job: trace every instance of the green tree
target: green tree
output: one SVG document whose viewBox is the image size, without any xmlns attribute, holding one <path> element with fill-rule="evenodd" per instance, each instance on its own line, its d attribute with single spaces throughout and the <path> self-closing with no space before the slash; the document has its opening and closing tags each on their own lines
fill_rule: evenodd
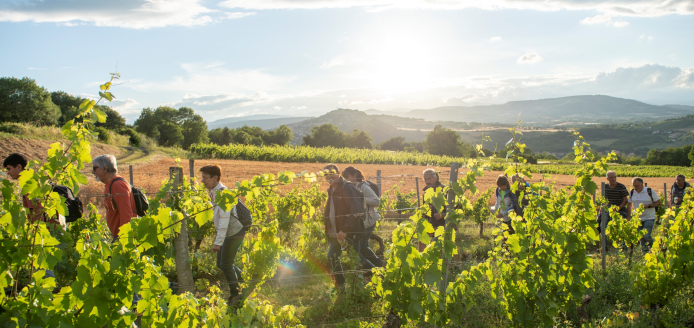
<svg viewBox="0 0 694 328">
<path fill-rule="evenodd" d="M 253 140 L 253 136 L 252 136 L 248 133 L 244 131 L 239 131 L 234 135 L 233 139 L 234 143 L 247 145 L 251 144 Z"/>
<path fill-rule="evenodd" d="M 0 122 L 9 122 L 32 123 L 40 125 L 53 125 L 57 124 L 61 113 L 60 108 L 52 102 L 50 93 L 44 88 L 37 85 L 34 80 L 27 77 L 21 79 L 4 77 L 0 79 Z"/>
<path fill-rule="evenodd" d="M 208 142 L 208 130 L 206 122 L 200 115 L 195 114 L 194 110 L 188 107 L 182 107 L 177 109 L 167 106 L 160 106 L 154 110 L 147 108 L 143 109 L 139 118 L 134 122 L 135 130 L 157 140 L 160 146 L 172 146 L 180 144 L 185 149 L 195 143 Z M 177 126 L 176 131 L 164 131 L 163 129 L 172 126 Z M 180 132 L 181 138 L 177 137 Z"/>
<path fill-rule="evenodd" d="M 396 137 L 394 137 L 389 139 L 385 141 L 379 145 L 380 149 L 384 150 L 399 151 L 403 151 L 405 147 L 405 138 L 400 136 Z"/>
<path fill-rule="evenodd" d="M 642 164 L 649 165 L 658 165 L 681 166 L 690 166 L 691 160 L 689 157 L 690 152 L 694 149 L 694 145 L 686 145 L 680 148 L 676 147 L 672 147 L 662 150 L 652 149 L 648 151 L 647 155 Z"/>
<path fill-rule="evenodd" d="M 182 132 L 182 128 L 178 125 L 174 123 L 169 121 L 164 121 L 160 126 L 161 131 L 159 138 L 159 143 L 161 146 L 170 147 L 175 146 L 184 141 L 184 137 Z"/>
<path fill-rule="evenodd" d="M 272 131 L 268 131 L 267 136 L 263 139 L 266 144 L 285 145 L 289 144 L 294 137 L 291 128 L 285 125 L 282 125 Z"/>
<path fill-rule="evenodd" d="M 312 127 L 310 134 L 303 137 L 303 145 L 314 147 L 326 147 L 330 146 L 338 148 L 342 148 L 345 147 L 345 140 L 347 139 L 347 135 L 332 124 L 327 123 L 322 125 Z"/>
<path fill-rule="evenodd" d="M 459 134 L 451 129 L 443 128 L 442 125 L 436 125 L 434 129 L 428 133 L 425 142 L 425 150 L 429 153 L 435 155 L 444 155 L 458 157 L 463 157 L 463 150 L 461 147 L 462 142 Z"/>
<path fill-rule="evenodd" d="M 197 115 L 193 115 L 192 117 L 184 121 L 182 128 L 183 140 L 183 148 L 188 149 L 192 144 L 197 143 L 206 143 L 209 141 L 208 134 L 208 129 L 207 125 L 205 121 L 201 116 Z"/>
<path fill-rule="evenodd" d="M 367 149 L 372 149 L 373 147 L 372 143 L 373 139 L 365 132 L 362 130 L 355 129 L 352 134 L 348 139 L 346 145 L 352 148 Z"/>
</svg>

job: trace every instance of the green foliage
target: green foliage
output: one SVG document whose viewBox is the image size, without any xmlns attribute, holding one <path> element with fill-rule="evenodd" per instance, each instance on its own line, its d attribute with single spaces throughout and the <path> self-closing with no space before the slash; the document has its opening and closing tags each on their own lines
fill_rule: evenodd
<svg viewBox="0 0 694 328">
<path fill-rule="evenodd" d="M 609 214 L 611 219 L 606 229 L 606 234 L 612 242 L 614 247 L 618 249 L 622 245 L 626 246 L 630 248 L 629 255 L 629 265 L 631 262 L 634 247 L 638 244 L 639 240 L 645 235 L 646 229 L 640 230 L 641 222 L 639 218 L 643 211 L 643 206 L 639 206 L 636 211 L 632 216 L 631 220 L 628 220 L 618 213 L 619 208 L 613 205 L 609 209 Z M 607 205 L 606 200 L 603 206 Z"/>
<path fill-rule="evenodd" d="M 318 126 L 311 127 L 311 133 L 303 137 L 303 145 L 313 147 L 329 147 L 342 148 L 346 145 L 345 141 L 347 138 L 347 134 L 339 130 L 337 126 L 328 123 Z"/>
<path fill-rule="evenodd" d="M 680 148 L 672 147 L 662 150 L 652 149 L 648 151 L 647 157 L 643 160 L 643 164 L 648 165 L 656 165 L 679 166 L 691 166 L 692 162 L 689 155 L 694 151 L 694 145 L 687 145 Z"/>
<path fill-rule="evenodd" d="M 425 202 L 411 218 L 412 222 L 402 223 L 393 233 L 393 242 L 389 251 L 390 255 L 385 268 L 378 268 L 370 284 L 373 294 L 383 299 L 383 309 L 395 313 L 404 321 L 436 323 L 443 326 L 450 321 L 460 322 L 460 300 L 451 298 L 451 290 L 457 288 L 464 288 L 465 283 L 459 282 L 449 284 L 444 293 L 440 292 L 439 287 L 443 274 L 442 255 L 450 259 L 457 253 L 453 226 L 459 224 L 463 216 L 463 209 L 468 209 L 472 206 L 464 194 L 468 190 L 474 194 L 477 190 L 475 186 L 476 177 L 482 175 L 482 168 L 471 160 L 466 165 L 469 170 L 457 181 L 452 182 L 442 190 L 429 189 L 424 196 Z M 435 231 L 429 222 L 422 216 L 429 211 L 429 202 L 441 210 L 443 206 L 448 206 L 447 219 L 451 223 Z M 454 203 L 448 204 L 443 195 L 450 193 L 455 193 Z M 421 254 L 418 250 L 416 240 L 428 245 Z M 441 236 L 433 243 L 428 234 L 435 232 L 436 236 Z"/>
<path fill-rule="evenodd" d="M 27 77 L 21 79 L 4 77 L 0 78 L 0 122 L 7 122 L 32 123 L 38 125 L 56 125 L 60 116 L 60 108 L 51 101 L 51 95 L 45 88 L 38 86 L 34 80 Z"/>
<path fill-rule="evenodd" d="M 396 137 L 394 137 L 389 139 L 385 141 L 379 145 L 379 149 L 384 150 L 399 151 L 403 151 L 405 146 L 405 138 L 400 136 Z"/>
<path fill-rule="evenodd" d="M 231 326 L 233 328 L 249 327 L 258 328 L 270 327 L 274 328 L 293 327 L 304 327 L 295 316 L 296 308 L 290 304 L 278 309 L 274 309 L 272 305 L 267 301 L 260 301 L 248 300 L 243 307 L 236 311 L 237 316 L 232 319 Z"/>
<path fill-rule="evenodd" d="M 107 129 L 105 128 L 96 126 L 96 127 L 93 128 L 92 131 L 98 133 L 98 140 L 104 143 L 109 143 L 110 139 L 110 135 Z"/>
<path fill-rule="evenodd" d="M 24 129 L 23 129 L 21 124 L 6 122 L 4 122 L 0 124 L 0 132 L 3 132 L 13 134 L 22 134 Z"/>
<path fill-rule="evenodd" d="M 62 91 L 51 92 L 51 98 L 53 102 L 60 107 L 61 115 L 59 120 L 59 124 L 64 124 L 69 121 L 75 119 L 80 112 L 79 109 L 80 104 L 86 99 L 74 96 Z M 102 105 L 96 105 L 97 108 L 106 114 L 106 121 L 103 123 L 97 122 L 96 125 L 110 130 L 117 131 L 126 127 L 125 119 L 119 113 L 108 106 Z"/>
<path fill-rule="evenodd" d="M 134 129 L 130 128 L 125 128 L 120 130 L 120 134 L 128 136 L 130 145 L 134 146 L 135 147 L 140 147 L 142 140 L 139 134 Z"/>
<path fill-rule="evenodd" d="M 166 106 L 161 106 L 153 110 L 150 108 L 144 108 L 139 117 L 134 123 L 135 130 L 149 137 L 157 140 L 160 146 L 180 146 L 186 149 L 195 143 L 204 143 L 209 141 L 208 134 L 207 124 L 202 117 L 194 112 L 192 108 L 184 107 L 177 109 Z"/>
<path fill-rule="evenodd" d="M 355 129 L 352 134 L 348 138 L 346 143 L 349 147 L 353 148 L 364 149 L 369 149 L 373 148 L 372 142 L 373 140 L 366 132 Z"/>
<path fill-rule="evenodd" d="M 690 286 L 694 280 L 694 271 L 691 264 L 694 260 L 694 218 L 692 196 L 692 190 L 688 189 L 685 195 L 683 204 L 675 210 L 668 210 L 663 225 L 663 232 L 656 238 L 650 253 L 646 254 L 643 261 L 636 264 L 635 268 L 632 272 L 632 277 L 636 291 L 643 296 L 643 303 L 656 308 L 667 305 L 674 296 L 686 286 Z"/>
<path fill-rule="evenodd" d="M 284 124 L 275 129 L 266 131 L 261 129 L 260 127 L 250 127 L 246 125 L 240 128 L 234 129 L 229 129 L 228 127 L 212 129 L 209 133 L 209 141 L 218 145 L 227 145 L 233 143 L 247 145 L 286 145 L 294 138 L 291 129 Z"/>
<path fill-rule="evenodd" d="M 451 129 L 443 128 L 442 125 L 437 125 L 434 129 L 427 134 L 425 144 L 425 150 L 429 153 L 435 155 L 442 155 L 456 157 L 470 156 L 470 152 L 464 153 L 463 143 L 459 134 Z"/>
</svg>

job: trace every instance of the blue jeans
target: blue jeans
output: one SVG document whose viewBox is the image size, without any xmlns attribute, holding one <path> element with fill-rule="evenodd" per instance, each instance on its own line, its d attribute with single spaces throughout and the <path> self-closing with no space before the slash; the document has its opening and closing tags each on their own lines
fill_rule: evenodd
<svg viewBox="0 0 694 328">
<path fill-rule="evenodd" d="M 245 231 L 243 228 L 239 233 L 225 238 L 224 242 L 217 254 L 216 266 L 223 272 L 229 286 L 231 297 L 237 296 L 240 292 L 239 283 L 239 278 L 242 271 L 234 265 L 235 258 L 239 249 L 243 242 L 245 235 Z"/>
<path fill-rule="evenodd" d="M 654 241 L 651 234 L 652 234 L 652 230 L 655 222 L 655 220 L 648 220 L 646 221 L 641 221 L 641 226 L 638 230 L 646 229 L 647 233 L 643 236 L 639 242 L 641 246 L 643 252 L 645 253 L 649 252 L 654 242 Z"/>
<path fill-rule="evenodd" d="M 383 266 L 383 262 L 372 250 L 369 245 L 369 240 L 377 224 L 375 224 L 370 227 L 366 228 L 363 234 L 363 238 L 360 238 L 359 242 L 360 246 L 360 258 L 365 265 L 371 264 L 373 266 Z"/>
<path fill-rule="evenodd" d="M 327 257 L 331 267 L 331 271 L 335 280 L 336 287 L 342 287 L 345 282 L 345 278 L 340 256 L 342 252 L 342 247 L 336 238 L 328 237 L 329 244 L 329 248 Z M 362 256 L 360 251 L 361 239 L 354 235 L 349 235 L 344 242 L 351 246 L 360 257 L 366 269 L 371 269 L 375 266 L 371 262 Z"/>
</svg>

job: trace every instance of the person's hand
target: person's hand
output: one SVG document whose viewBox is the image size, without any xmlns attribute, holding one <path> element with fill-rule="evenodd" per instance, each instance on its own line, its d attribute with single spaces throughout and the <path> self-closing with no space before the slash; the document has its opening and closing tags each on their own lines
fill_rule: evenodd
<svg viewBox="0 0 694 328">
<path fill-rule="evenodd" d="M 341 231 L 336 236 L 339 243 L 342 244 L 344 241 L 347 235 L 347 234 Z"/>
<path fill-rule="evenodd" d="M 221 250 L 221 246 L 219 245 L 213 245 L 212 252 L 215 253 L 220 250 Z"/>
<path fill-rule="evenodd" d="M 438 220 L 444 219 L 443 218 L 443 217 L 442 213 L 436 213 L 435 215 L 434 213 L 434 218 Z"/>
<path fill-rule="evenodd" d="M 631 216 L 629 213 L 626 218 L 627 221 L 630 221 L 631 220 Z"/>
<path fill-rule="evenodd" d="M 503 214 L 499 213 L 495 216 L 498 218 L 503 218 Z"/>
</svg>

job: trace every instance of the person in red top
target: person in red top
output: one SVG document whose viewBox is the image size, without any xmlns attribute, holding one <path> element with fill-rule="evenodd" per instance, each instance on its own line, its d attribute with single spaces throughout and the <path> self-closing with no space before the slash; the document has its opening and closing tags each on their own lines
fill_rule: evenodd
<svg viewBox="0 0 694 328">
<path fill-rule="evenodd" d="M 105 185 L 104 194 L 104 205 L 107 212 L 106 217 L 107 224 L 113 236 L 114 240 L 117 240 L 119 232 L 121 226 L 130 222 L 131 218 L 136 217 L 137 213 L 134 196 L 131 191 L 131 186 L 118 174 L 116 158 L 112 155 L 102 155 L 95 158 L 92 162 L 94 175 Z"/>
<path fill-rule="evenodd" d="M 27 195 L 23 195 L 22 198 L 23 207 L 29 209 L 29 219 L 32 224 L 39 220 L 46 222 L 48 227 L 52 234 L 56 232 L 56 228 L 60 223 L 59 219 L 53 218 L 45 219 L 41 202 L 37 200 L 28 199 Z M 24 155 L 17 153 L 13 153 L 4 158 L 3 166 L 11 178 L 17 180 L 28 164 L 28 160 Z"/>
</svg>

